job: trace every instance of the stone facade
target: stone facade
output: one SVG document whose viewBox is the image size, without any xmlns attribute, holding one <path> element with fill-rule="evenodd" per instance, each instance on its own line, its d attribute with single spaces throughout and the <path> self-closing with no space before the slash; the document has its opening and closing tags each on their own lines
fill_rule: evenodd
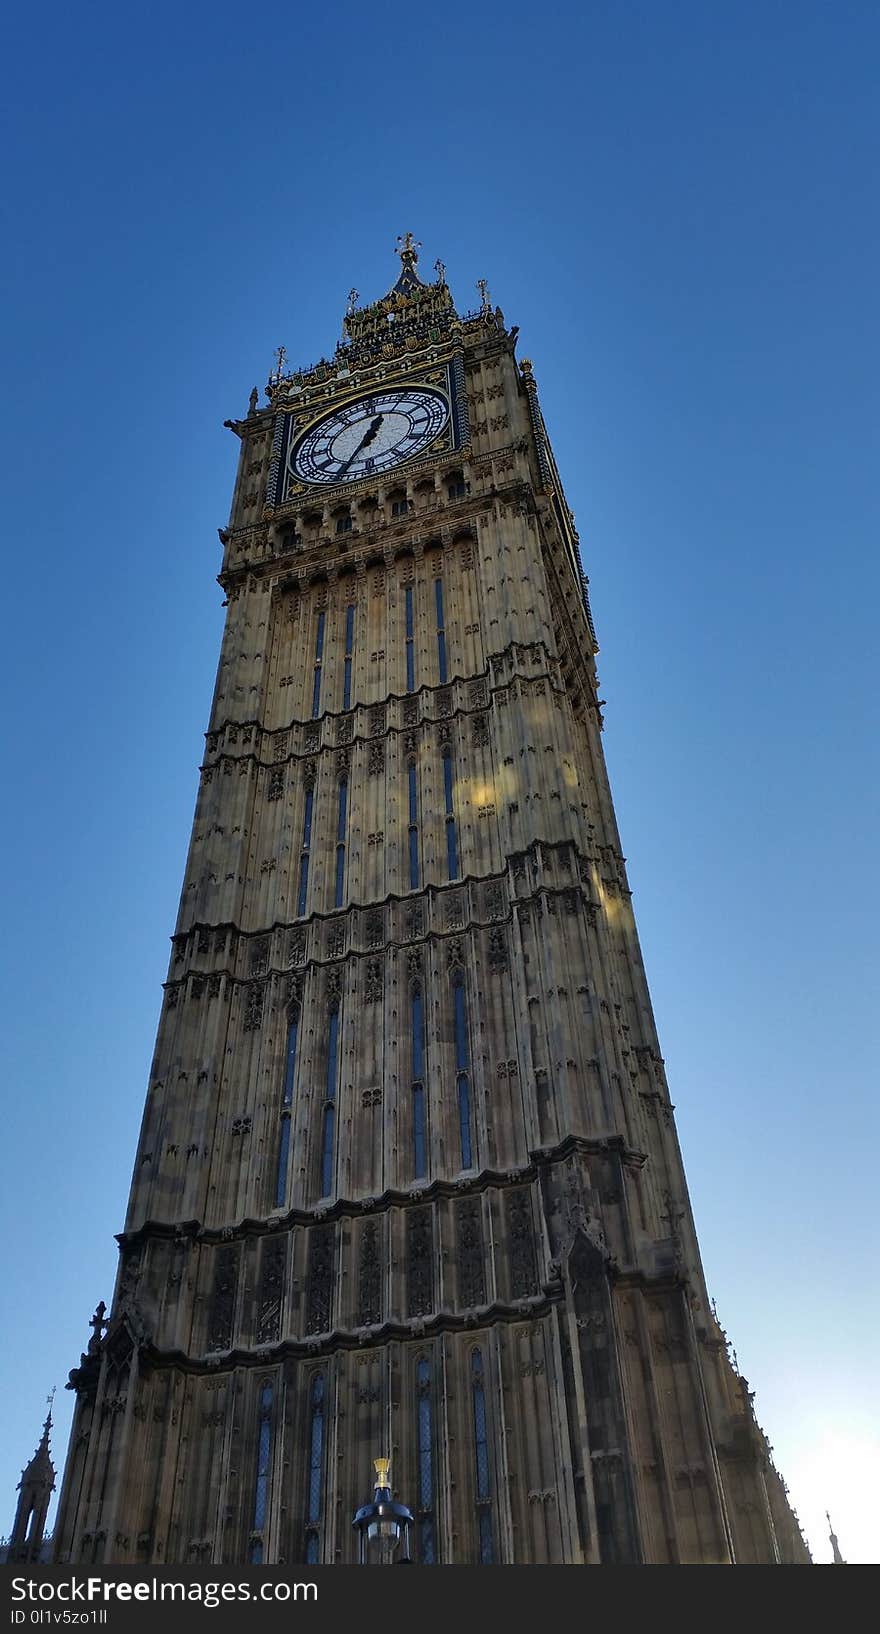
<svg viewBox="0 0 880 1634">
<path fill-rule="evenodd" d="M 390 1452 L 394 1490 L 415 1512 L 414 1553 L 421 1562 L 734 1563 L 808 1560 L 798 1527 L 707 1297 L 602 751 L 594 635 L 577 541 L 541 416 L 534 376 L 497 308 L 457 315 L 443 276 L 423 285 L 407 239 L 399 282 L 382 303 L 348 312 L 346 339 L 331 362 L 270 378 L 266 405 L 231 423 L 241 455 L 220 580 L 229 605 L 194 825 L 112 1306 L 70 1379 L 78 1398 L 56 1532 L 56 1560 L 78 1562 L 353 1562 L 352 1514 L 371 1492 L 373 1457 Z M 429 450 L 378 479 L 310 487 L 298 481 L 287 453 L 305 427 L 338 405 L 401 382 L 445 393 L 451 418 Z"/>
</svg>

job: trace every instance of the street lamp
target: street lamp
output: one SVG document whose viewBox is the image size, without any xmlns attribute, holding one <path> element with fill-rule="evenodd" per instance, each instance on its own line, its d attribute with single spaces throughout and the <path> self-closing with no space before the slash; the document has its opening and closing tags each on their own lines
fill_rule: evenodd
<svg viewBox="0 0 880 1634">
<path fill-rule="evenodd" d="M 412 1564 L 410 1552 L 410 1529 L 413 1519 L 411 1511 L 404 1505 L 393 1501 L 389 1480 L 390 1458 L 378 1458 L 373 1461 L 376 1474 L 373 1501 L 358 1510 L 352 1523 L 359 1533 L 359 1564 Z M 394 1554 L 402 1540 L 402 1552 L 399 1559 L 394 1559 Z"/>
</svg>

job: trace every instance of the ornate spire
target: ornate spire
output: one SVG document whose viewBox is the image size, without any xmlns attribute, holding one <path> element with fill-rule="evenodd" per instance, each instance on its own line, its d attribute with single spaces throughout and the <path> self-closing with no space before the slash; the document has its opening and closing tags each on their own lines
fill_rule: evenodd
<svg viewBox="0 0 880 1634">
<path fill-rule="evenodd" d="M 55 1487 L 56 1471 L 51 1457 L 49 1441 L 52 1424 L 52 1408 L 55 1392 L 54 1386 L 47 1400 L 49 1408 L 43 1427 L 41 1438 L 31 1459 L 24 1469 L 18 1487 L 19 1497 L 7 1557 L 9 1561 L 37 1561 L 41 1559 L 44 1543 L 45 1526 L 51 1495 Z"/>
<path fill-rule="evenodd" d="M 418 254 L 421 244 L 415 240 L 412 233 L 409 231 L 403 236 L 397 238 L 396 251 L 401 260 L 401 273 L 394 287 L 394 292 L 409 296 L 415 288 L 423 287 L 422 282 L 417 273 Z"/>
<path fill-rule="evenodd" d="M 343 324 L 343 339 L 336 355 L 336 368 L 357 369 L 374 363 L 389 362 L 405 354 L 415 354 L 434 345 L 446 343 L 458 318 L 446 279 L 446 270 L 442 260 L 435 263 L 436 282 L 423 282 L 417 271 L 421 245 L 410 231 L 398 237 L 396 251 L 401 263 L 398 279 L 391 289 L 377 301 L 361 307 L 356 289 L 350 292 Z"/>
<path fill-rule="evenodd" d="M 833 1564 L 838 1565 L 846 1564 L 841 1554 L 837 1537 L 833 1529 L 829 1513 L 826 1510 L 826 1517 L 829 1527 L 829 1533 L 833 1554 Z"/>
<path fill-rule="evenodd" d="M 34 1454 L 22 1474 L 22 1483 L 36 1481 L 42 1484 L 48 1474 L 54 1487 L 55 1472 L 50 1453 L 50 1436 L 52 1425 L 52 1410 L 56 1387 L 54 1386 L 46 1399 L 49 1409 L 43 1425 L 42 1435 Z"/>
</svg>

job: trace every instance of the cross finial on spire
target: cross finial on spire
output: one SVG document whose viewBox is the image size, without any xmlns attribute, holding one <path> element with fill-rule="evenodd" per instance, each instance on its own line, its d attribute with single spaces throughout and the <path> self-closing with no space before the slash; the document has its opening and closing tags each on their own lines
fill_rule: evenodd
<svg viewBox="0 0 880 1634">
<path fill-rule="evenodd" d="M 275 369 L 270 378 L 272 382 L 276 383 L 281 380 L 286 363 L 287 357 L 286 348 L 282 345 L 276 349 L 274 356 L 275 360 Z"/>
<path fill-rule="evenodd" d="M 53 1385 L 49 1394 L 48 1394 L 46 1399 L 49 1410 L 48 1416 L 50 1420 L 51 1418 L 57 1386 Z"/>
<path fill-rule="evenodd" d="M 490 300 L 487 280 L 483 278 L 477 280 L 476 286 L 480 293 L 482 310 L 485 312 L 490 309 Z"/>
<path fill-rule="evenodd" d="M 415 240 L 411 231 L 407 231 L 405 235 L 398 235 L 396 246 L 396 252 L 400 257 L 404 266 L 408 264 L 413 265 L 418 262 L 418 250 L 422 247 L 420 242 Z"/>
<path fill-rule="evenodd" d="M 349 292 L 347 304 L 347 314 L 350 315 L 355 311 L 359 297 L 359 291 L 353 287 Z"/>
<path fill-rule="evenodd" d="M 103 1330 L 108 1326 L 105 1318 L 106 1306 L 105 1302 L 101 1301 L 96 1308 L 95 1313 L 88 1323 L 93 1331 L 88 1346 L 88 1354 L 95 1354 L 100 1348 Z"/>
</svg>

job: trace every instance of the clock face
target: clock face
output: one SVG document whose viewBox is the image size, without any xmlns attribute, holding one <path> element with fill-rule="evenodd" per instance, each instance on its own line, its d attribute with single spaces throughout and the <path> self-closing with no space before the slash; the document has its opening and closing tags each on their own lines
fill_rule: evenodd
<svg viewBox="0 0 880 1634">
<path fill-rule="evenodd" d="M 289 461 L 294 475 L 304 482 L 337 484 L 380 474 L 426 450 L 449 421 L 449 408 L 445 396 L 430 388 L 414 386 L 376 391 L 338 408 L 311 427 L 294 447 Z"/>
</svg>

